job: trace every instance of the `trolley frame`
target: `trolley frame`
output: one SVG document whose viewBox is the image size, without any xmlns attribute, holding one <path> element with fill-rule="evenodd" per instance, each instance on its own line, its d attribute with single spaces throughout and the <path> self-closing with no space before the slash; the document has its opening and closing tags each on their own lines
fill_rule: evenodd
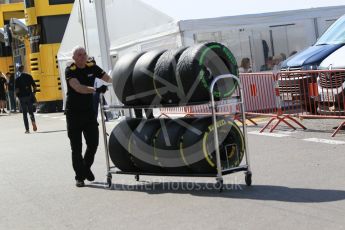
<svg viewBox="0 0 345 230">
<path fill-rule="evenodd" d="M 221 168 L 221 164 L 219 146 L 219 141 L 217 124 L 217 115 L 216 111 L 217 107 L 214 98 L 214 88 L 217 82 L 222 79 L 234 79 L 238 84 L 240 96 L 239 97 L 240 100 L 235 102 L 230 102 L 226 104 L 222 104 L 221 106 L 234 104 L 238 105 L 239 103 L 241 106 L 242 119 L 245 121 L 245 110 L 245 106 L 243 102 L 243 88 L 239 78 L 237 76 L 230 74 L 227 74 L 216 77 L 212 82 L 210 88 L 210 96 L 211 100 L 207 103 L 211 103 L 212 119 L 214 130 L 214 141 L 216 153 L 216 157 L 217 175 L 213 174 L 193 174 L 159 173 L 131 172 L 124 172 L 120 170 L 116 170 L 116 165 L 112 166 L 110 164 L 110 160 L 107 133 L 105 122 L 105 118 L 104 111 L 110 109 L 130 109 L 130 114 L 132 114 L 131 109 L 139 109 L 168 107 L 189 106 L 193 106 L 193 104 L 174 105 L 164 106 L 127 106 L 115 105 L 105 106 L 103 100 L 103 94 L 100 95 L 101 120 L 102 126 L 104 144 L 105 152 L 107 175 L 106 176 L 107 187 L 111 189 L 112 183 L 112 174 L 116 174 L 135 175 L 135 179 L 139 182 L 140 175 L 155 176 L 172 176 L 176 177 L 180 176 L 189 177 L 216 177 L 216 188 L 218 188 L 221 192 L 223 188 L 223 176 L 237 172 L 245 171 L 245 179 L 246 185 L 250 186 L 252 183 L 252 173 L 250 165 L 247 131 L 245 122 L 243 123 L 242 127 L 242 131 L 244 136 L 245 148 L 245 154 L 246 164 L 235 167 L 224 169 Z M 199 106 L 202 103 L 198 103 Z"/>
</svg>

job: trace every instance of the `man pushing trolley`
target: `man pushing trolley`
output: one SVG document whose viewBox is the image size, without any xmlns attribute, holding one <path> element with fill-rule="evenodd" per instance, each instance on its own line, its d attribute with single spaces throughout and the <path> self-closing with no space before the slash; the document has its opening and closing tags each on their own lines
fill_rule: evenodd
<svg viewBox="0 0 345 230">
<path fill-rule="evenodd" d="M 93 94 L 96 92 L 100 92 L 104 93 L 106 90 L 106 85 L 96 89 L 93 87 L 96 77 L 106 82 L 111 82 L 112 80 L 110 76 L 93 62 L 88 61 L 88 56 L 84 47 L 76 47 L 73 51 L 73 57 L 74 62 L 66 68 L 65 73 L 67 85 L 66 116 L 68 137 L 69 136 L 72 153 L 72 163 L 75 173 L 76 187 L 84 187 L 84 180 L 93 181 L 95 178 L 91 170 L 95 154 L 97 150 L 99 139 L 98 123 L 95 114 L 93 106 Z M 83 135 L 87 146 L 84 156 L 82 154 L 82 135 Z"/>
</svg>

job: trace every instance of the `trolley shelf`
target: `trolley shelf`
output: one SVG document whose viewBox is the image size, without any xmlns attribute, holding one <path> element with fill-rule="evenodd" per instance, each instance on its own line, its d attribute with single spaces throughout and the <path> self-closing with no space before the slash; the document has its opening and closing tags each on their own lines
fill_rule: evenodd
<svg viewBox="0 0 345 230">
<path fill-rule="evenodd" d="M 115 174 L 132 175 L 154 176 L 158 176 L 177 177 L 181 177 L 179 176 L 188 177 L 215 177 L 216 175 L 216 173 L 212 174 L 208 174 L 186 173 L 154 173 L 134 172 L 126 172 L 119 170 L 118 170 L 111 171 Z M 247 171 L 248 169 L 248 165 L 242 165 L 244 166 L 234 167 L 236 168 L 227 169 L 222 171 L 222 175 L 226 175 L 237 172 L 242 171 Z M 117 167 L 111 167 L 111 169 L 115 169 Z"/>
<path fill-rule="evenodd" d="M 173 104 L 155 105 L 135 105 L 131 106 L 123 105 L 104 105 L 103 108 L 107 110 L 110 109 L 147 109 L 162 108 L 179 107 L 190 106 L 205 105 L 209 105 L 210 103 L 210 101 L 204 101 L 206 102 L 190 103 Z M 233 97 L 231 101 L 218 100 L 224 102 L 227 102 L 225 103 L 216 105 L 218 106 L 216 107 L 220 107 L 232 104 L 236 104 L 243 103 L 237 97 Z M 239 101 L 234 101 L 232 100 L 236 99 Z"/>
</svg>

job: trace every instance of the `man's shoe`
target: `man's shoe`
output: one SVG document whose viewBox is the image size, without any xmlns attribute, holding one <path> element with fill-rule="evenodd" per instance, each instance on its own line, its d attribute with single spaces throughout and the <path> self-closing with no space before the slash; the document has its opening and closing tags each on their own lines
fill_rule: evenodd
<svg viewBox="0 0 345 230">
<path fill-rule="evenodd" d="M 30 133 L 28 129 L 27 131 L 26 129 L 25 134 L 29 134 Z"/>
<path fill-rule="evenodd" d="M 33 131 L 37 131 L 37 129 L 36 122 L 32 122 Z"/>
<path fill-rule="evenodd" d="M 82 180 L 76 180 L 76 187 L 84 187 L 85 185 L 84 181 Z"/>
<path fill-rule="evenodd" d="M 6 114 L 7 113 L 4 109 L 2 112 L 2 113 Z"/>
<path fill-rule="evenodd" d="M 87 170 L 85 177 L 88 181 L 94 181 L 95 179 L 95 177 L 91 170 L 89 170 L 91 169 Z"/>
</svg>

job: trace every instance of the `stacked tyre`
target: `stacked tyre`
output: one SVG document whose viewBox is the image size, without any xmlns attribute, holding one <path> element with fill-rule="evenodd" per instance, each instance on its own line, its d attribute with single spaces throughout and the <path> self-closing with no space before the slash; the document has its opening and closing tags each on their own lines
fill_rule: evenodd
<svg viewBox="0 0 345 230">
<path fill-rule="evenodd" d="M 224 74 L 229 74 L 238 75 L 238 69 L 236 60 L 230 50 L 225 46 L 219 43 L 213 42 L 209 42 L 192 46 L 169 50 L 156 50 L 139 53 L 135 52 L 129 53 L 120 58 L 112 72 L 113 86 L 116 95 L 123 104 L 131 106 L 136 105 L 146 105 L 163 106 L 168 105 L 204 103 L 210 100 L 210 86 L 213 79 L 218 76 Z M 232 80 L 221 80 L 216 85 L 214 92 L 215 99 L 219 99 L 231 96 L 236 89 L 237 83 Z"/>
<path fill-rule="evenodd" d="M 236 61 L 230 50 L 224 45 L 214 42 L 209 42 L 192 46 L 168 50 L 155 50 L 139 53 L 135 52 L 129 53 L 120 58 L 112 73 L 113 87 L 118 98 L 125 106 L 160 106 L 185 105 L 210 102 L 210 89 L 212 81 L 219 75 L 227 74 L 238 75 L 238 69 Z M 110 157 L 116 167 L 125 172 L 184 174 L 217 174 L 217 169 L 214 138 L 214 125 L 210 116 L 201 118 L 165 119 L 125 119 L 115 127 L 110 136 L 109 143 Z M 222 116 L 217 122 L 219 142 L 220 157 L 222 168 L 229 168 L 238 166 L 242 160 L 244 152 L 244 138 L 238 126 L 232 121 Z M 237 82 L 233 80 L 219 80 L 215 86 L 213 93 L 216 100 L 231 96 L 237 88 Z"/>
<path fill-rule="evenodd" d="M 110 157 L 116 167 L 125 172 L 185 174 L 217 174 L 214 138 L 214 131 L 211 117 L 204 117 L 202 118 L 164 119 L 141 120 L 137 119 L 127 119 L 121 122 L 115 127 L 110 136 L 109 143 Z M 219 146 L 222 168 L 236 167 L 241 163 L 244 153 L 244 138 L 238 126 L 228 118 L 223 117 L 217 121 L 219 140 Z"/>
</svg>

